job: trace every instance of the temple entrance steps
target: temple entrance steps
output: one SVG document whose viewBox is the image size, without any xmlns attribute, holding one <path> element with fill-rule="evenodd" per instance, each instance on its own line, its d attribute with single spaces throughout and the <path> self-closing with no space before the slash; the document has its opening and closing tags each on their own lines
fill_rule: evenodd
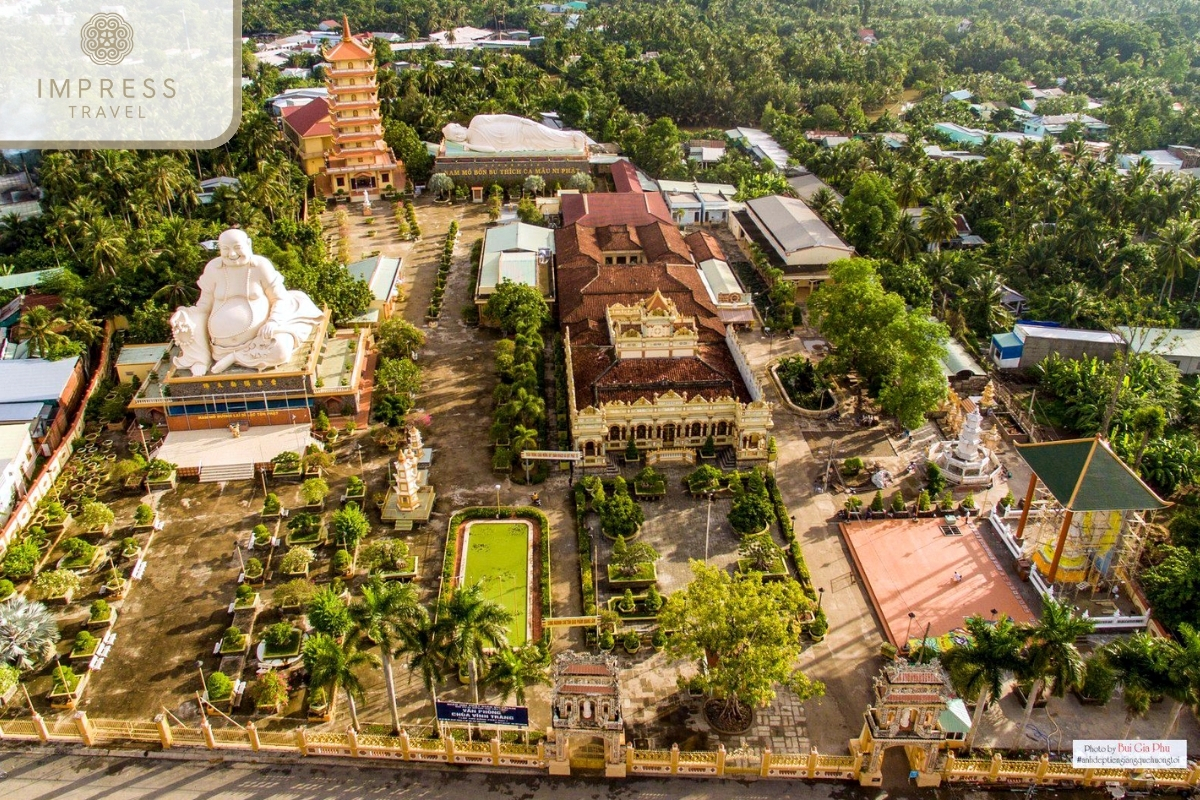
<svg viewBox="0 0 1200 800">
<path fill-rule="evenodd" d="M 255 477 L 254 466 L 251 462 L 244 464 L 237 464 L 202 466 L 199 479 L 201 483 L 214 482 L 251 480 Z"/>
</svg>

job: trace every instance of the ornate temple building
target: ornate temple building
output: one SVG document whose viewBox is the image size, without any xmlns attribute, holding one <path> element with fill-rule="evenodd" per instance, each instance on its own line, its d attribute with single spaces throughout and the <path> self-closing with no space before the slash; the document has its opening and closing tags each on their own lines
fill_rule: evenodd
<svg viewBox="0 0 1200 800">
<path fill-rule="evenodd" d="M 772 412 L 740 351 L 739 344 L 713 301 L 694 252 L 699 248 L 707 256 L 721 253 L 719 244 L 703 232 L 684 237 L 676 226 L 643 202 L 632 204 L 621 195 L 586 194 L 586 212 L 555 234 L 560 323 L 564 331 L 573 447 L 584 454 L 584 466 L 602 466 L 611 454 L 622 454 L 631 438 L 651 461 L 693 462 L 696 452 L 711 435 L 717 447 L 731 447 L 739 460 L 766 459 Z"/>
<path fill-rule="evenodd" d="M 332 149 L 325 154 L 325 165 L 319 186 L 327 194 L 377 192 L 393 187 L 403 189 L 406 181 L 403 163 L 399 162 L 384 139 L 376 81 L 375 56 L 371 46 L 352 37 L 348 22 L 344 17 L 342 40 L 324 55 L 330 65 L 327 69 L 328 105 Z"/>
</svg>

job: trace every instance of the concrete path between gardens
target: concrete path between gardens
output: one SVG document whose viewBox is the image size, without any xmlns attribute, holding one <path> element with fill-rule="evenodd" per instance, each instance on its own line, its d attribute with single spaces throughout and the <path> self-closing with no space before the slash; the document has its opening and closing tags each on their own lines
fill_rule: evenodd
<svg viewBox="0 0 1200 800">
<path fill-rule="evenodd" d="M 815 587 L 824 590 L 821 601 L 831 629 L 823 642 L 812 644 L 806 649 L 799 664 L 808 676 L 825 683 L 825 696 L 805 702 L 809 742 L 823 753 L 845 753 L 848 740 L 861 733 L 862 715 L 870 702 L 870 681 L 882 663 L 878 649 L 884 638 L 863 586 L 858 582 L 850 556 L 833 520 L 837 509 L 832 495 L 814 493 L 814 483 L 823 469 L 827 453 L 813 453 L 805 437 L 804 424 L 799 416 L 786 407 L 766 369 L 775 358 L 804 351 L 801 338 L 766 337 L 757 331 L 738 335 L 741 346 L 768 400 L 774 403 L 774 432 L 780 452 L 774 471 L 784 500 L 795 519 L 795 531 Z"/>
</svg>

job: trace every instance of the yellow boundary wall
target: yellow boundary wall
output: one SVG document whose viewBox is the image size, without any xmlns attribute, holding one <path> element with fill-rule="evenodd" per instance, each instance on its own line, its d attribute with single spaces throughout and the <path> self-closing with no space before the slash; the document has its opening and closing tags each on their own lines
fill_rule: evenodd
<svg viewBox="0 0 1200 800">
<path fill-rule="evenodd" d="M 163 749 L 178 748 L 278 753 L 291 755 L 543 770 L 549 767 L 544 744 L 530 745 L 503 743 L 497 738 L 484 742 L 456 742 L 453 738 L 434 739 L 410 737 L 406 731 L 395 737 L 346 732 L 314 732 L 302 727 L 285 731 L 259 731 L 252 721 L 244 727 L 214 729 L 206 720 L 194 728 L 172 725 L 164 715 L 152 722 L 89 718 L 82 710 L 53 728 L 40 716 L 0 722 L 0 742 L 35 742 L 99 747 L 156 744 Z M 624 756 L 628 775 L 728 778 L 748 777 L 857 782 L 863 765 L 862 756 L 820 754 L 814 747 L 806 754 L 775 754 L 767 750 L 749 755 L 728 756 L 723 746 L 714 751 L 681 752 L 676 744 L 668 750 L 640 750 L 625 747 Z M 937 771 L 942 783 L 962 783 L 987 785 L 1090 786 L 1115 785 L 1180 789 L 1200 786 L 1200 763 L 1191 763 L 1188 768 L 1154 770 L 1078 769 L 1065 762 L 1051 762 L 1046 755 L 1034 760 L 1005 760 L 997 754 L 990 759 L 959 759 L 950 751 Z"/>
</svg>

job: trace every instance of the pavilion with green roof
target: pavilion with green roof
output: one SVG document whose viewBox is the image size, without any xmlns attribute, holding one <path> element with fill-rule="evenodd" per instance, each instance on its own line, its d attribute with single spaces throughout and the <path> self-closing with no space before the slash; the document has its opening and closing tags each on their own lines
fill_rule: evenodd
<svg viewBox="0 0 1200 800">
<path fill-rule="evenodd" d="M 1071 523 L 1076 513 L 1157 510 L 1168 506 L 1125 462 L 1112 451 L 1107 441 L 1097 435 L 1091 438 L 1016 445 L 1018 453 L 1030 467 L 1032 472 L 1015 538 L 1021 542 L 1039 479 L 1066 513 L 1059 531 L 1047 579 L 1048 584 L 1054 585 Z"/>
</svg>

